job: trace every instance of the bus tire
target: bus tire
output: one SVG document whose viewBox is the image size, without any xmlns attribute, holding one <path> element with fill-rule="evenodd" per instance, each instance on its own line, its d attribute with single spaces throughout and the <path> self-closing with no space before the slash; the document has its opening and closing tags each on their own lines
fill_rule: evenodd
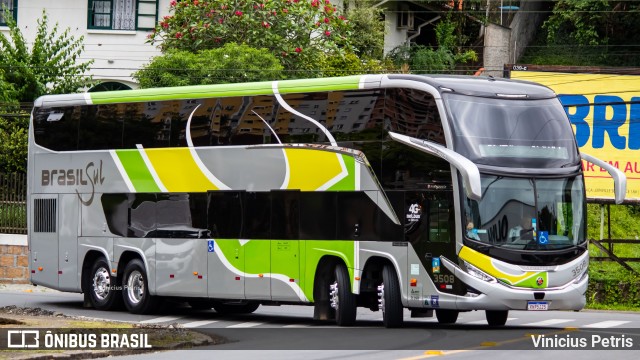
<svg viewBox="0 0 640 360">
<path fill-rule="evenodd" d="M 489 326 L 504 326 L 506 323 L 508 316 L 508 310 L 487 310 L 485 311 L 486 315 L 486 318 Z"/>
<path fill-rule="evenodd" d="M 227 303 L 219 301 L 211 301 L 211 305 L 216 312 L 220 314 L 226 315 L 233 314 L 248 314 L 252 313 L 256 311 L 260 305 L 260 303 L 256 301 L 246 301 L 238 303 Z"/>
<path fill-rule="evenodd" d="M 112 310 L 117 308 L 122 305 L 121 289 L 117 281 L 117 278 L 112 277 L 110 273 L 110 267 L 107 261 L 104 257 L 99 257 L 92 266 L 90 271 L 86 276 L 86 290 L 89 294 L 91 305 L 98 310 Z"/>
<path fill-rule="evenodd" d="M 355 296 L 352 292 L 350 283 L 348 270 L 344 264 L 340 263 L 335 265 L 333 282 L 329 283 L 329 299 L 331 308 L 335 310 L 335 318 L 337 326 L 350 326 L 354 325 L 356 318 L 356 313 L 357 309 Z"/>
<path fill-rule="evenodd" d="M 157 297 L 151 296 L 149 291 L 147 276 L 144 264 L 140 259 L 132 259 L 124 268 L 122 285 L 123 283 L 123 290 L 122 292 L 125 305 L 129 312 L 135 314 L 147 314 L 153 311 L 158 301 Z"/>
<path fill-rule="evenodd" d="M 436 315 L 437 319 L 440 324 L 452 324 L 456 323 L 459 313 L 460 312 L 456 310 L 446 309 L 436 309 Z"/>
<path fill-rule="evenodd" d="M 378 289 L 380 304 L 380 310 L 382 311 L 383 323 L 386 328 L 392 328 L 401 327 L 403 323 L 403 306 L 401 300 L 401 291 L 397 275 L 393 266 L 389 265 L 384 265 L 382 272 L 383 283 Z"/>
</svg>

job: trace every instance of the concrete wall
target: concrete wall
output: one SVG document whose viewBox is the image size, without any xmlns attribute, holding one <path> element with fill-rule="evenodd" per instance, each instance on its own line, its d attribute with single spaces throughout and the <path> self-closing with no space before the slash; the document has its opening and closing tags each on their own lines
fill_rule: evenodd
<svg viewBox="0 0 640 360">
<path fill-rule="evenodd" d="M 511 29 L 495 24 L 488 24 L 485 28 L 484 40 L 483 63 L 485 70 L 484 75 L 490 75 L 496 77 L 502 77 L 503 69 L 503 65 L 509 61 L 510 53 L 509 45 L 511 34 Z"/>
<path fill-rule="evenodd" d="M 548 15 L 546 11 L 546 4 L 542 1 L 532 0 L 530 1 L 522 1 L 520 9 L 514 17 L 509 27 L 505 27 L 494 24 L 490 24 L 486 27 L 484 36 L 485 40 L 484 57 L 483 59 L 485 71 L 484 75 L 491 75 L 495 77 L 503 77 L 503 64 L 516 63 L 522 55 L 529 44 L 535 37 L 538 29 L 541 25 L 543 21 Z"/>
<path fill-rule="evenodd" d="M 0 234 L 0 284 L 24 284 L 29 283 L 29 266 L 27 240 L 27 235 L 12 235 Z"/>
<path fill-rule="evenodd" d="M 510 26 L 512 30 L 510 40 L 510 57 L 508 63 L 517 63 L 528 45 L 533 41 L 537 34 L 537 30 L 541 27 L 543 22 L 549 14 L 546 10 L 546 3 L 542 1 L 529 0 L 531 1 L 521 1 L 521 7 L 511 23 Z"/>
</svg>

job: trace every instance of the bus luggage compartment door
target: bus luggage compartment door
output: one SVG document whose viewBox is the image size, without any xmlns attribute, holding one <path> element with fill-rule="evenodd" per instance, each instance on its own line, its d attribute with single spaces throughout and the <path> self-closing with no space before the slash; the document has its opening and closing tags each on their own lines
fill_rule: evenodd
<svg viewBox="0 0 640 360">
<path fill-rule="evenodd" d="M 207 239 L 190 239 L 168 238 L 168 239 L 156 239 L 156 287 L 158 295 L 166 295 L 196 297 L 207 297 L 207 260 L 206 255 L 207 243 Z"/>
<path fill-rule="evenodd" d="M 29 225 L 29 237 L 31 281 L 35 284 L 41 285 L 56 289 L 58 288 L 58 231 L 59 227 L 58 220 L 58 194 L 36 194 L 32 196 L 31 210 L 31 222 Z"/>
</svg>

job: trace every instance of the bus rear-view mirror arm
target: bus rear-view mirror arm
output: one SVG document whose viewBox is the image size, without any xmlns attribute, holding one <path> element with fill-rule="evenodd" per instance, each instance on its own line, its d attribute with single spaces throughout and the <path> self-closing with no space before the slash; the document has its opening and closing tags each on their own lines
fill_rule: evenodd
<svg viewBox="0 0 640 360">
<path fill-rule="evenodd" d="M 620 204 L 624 201 L 626 194 L 626 177 L 624 173 L 620 170 L 614 166 L 604 161 L 587 154 L 581 152 L 581 158 L 602 168 L 606 170 L 610 174 L 614 181 L 615 203 Z"/>
<path fill-rule="evenodd" d="M 421 151 L 438 157 L 445 160 L 452 165 L 459 171 L 463 178 L 467 197 L 474 200 L 480 200 L 482 196 L 482 190 L 479 169 L 472 161 L 450 149 L 436 143 L 426 140 L 422 140 L 408 136 L 399 134 L 392 132 L 388 132 L 392 139 Z"/>
</svg>

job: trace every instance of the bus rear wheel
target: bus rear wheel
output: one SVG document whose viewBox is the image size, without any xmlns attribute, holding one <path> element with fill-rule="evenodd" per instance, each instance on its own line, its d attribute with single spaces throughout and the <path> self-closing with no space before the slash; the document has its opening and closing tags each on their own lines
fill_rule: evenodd
<svg viewBox="0 0 640 360">
<path fill-rule="evenodd" d="M 379 307 L 382 312 L 383 318 L 383 323 L 386 328 L 390 328 L 401 327 L 403 323 L 403 308 L 401 300 L 401 294 L 397 275 L 394 268 L 389 265 L 384 265 L 382 273 L 383 283 L 378 287 Z"/>
<path fill-rule="evenodd" d="M 437 319 L 440 324 L 454 324 L 457 320 L 459 312 L 459 311 L 455 310 L 445 309 L 436 309 L 436 315 Z"/>
<path fill-rule="evenodd" d="M 136 314 L 147 314 L 153 311 L 157 303 L 157 298 L 150 295 L 149 290 L 147 276 L 144 264 L 140 259 L 132 259 L 125 267 L 123 275 L 123 290 L 122 292 L 125 305 L 129 312 Z"/>
<path fill-rule="evenodd" d="M 331 308 L 335 311 L 335 319 L 338 326 L 351 326 L 355 323 L 357 307 L 356 304 L 356 298 L 350 288 L 349 274 L 345 265 L 340 263 L 335 266 L 333 281 L 329 285 L 329 299 Z"/>
<path fill-rule="evenodd" d="M 117 279 L 111 276 L 109 271 L 110 267 L 107 261 L 104 257 L 101 257 L 96 260 L 87 276 L 86 291 L 88 291 L 91 304 L 96 310 L 111 310 L 121 306 L 122 302 L 121 291 Z"/>
<path fill-rule="evenodd" d="M 508 310 L 487 310 L 485 311 L 486 315 L 486 318 L 489 326 L 504 326 L 506 323 L 508 316 Z"/>
</svg>

